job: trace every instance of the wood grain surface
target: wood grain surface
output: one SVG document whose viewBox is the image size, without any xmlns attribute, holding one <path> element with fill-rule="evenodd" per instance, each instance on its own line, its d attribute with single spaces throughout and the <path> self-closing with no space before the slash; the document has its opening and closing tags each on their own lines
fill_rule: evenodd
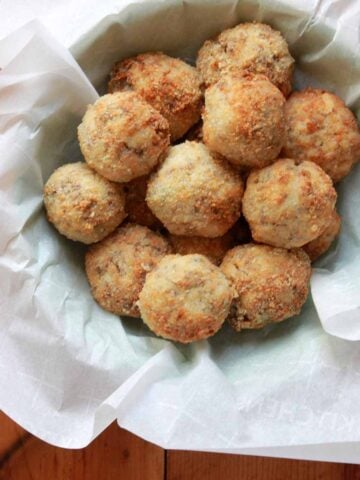
<svg viewBox="0 0 360 480">
<path fill-rule="evenodd" d="M 120 428 L 114 423 L 88 447 L 82 450 L 67 450 L 53 447 L 30 435 L 0 412 L 0 480 L 221 480 L 360 480 L 360 466 L 330 463 L 275 459 L 270 458 L 177 451 L 165 451 Z"/>
</svg>

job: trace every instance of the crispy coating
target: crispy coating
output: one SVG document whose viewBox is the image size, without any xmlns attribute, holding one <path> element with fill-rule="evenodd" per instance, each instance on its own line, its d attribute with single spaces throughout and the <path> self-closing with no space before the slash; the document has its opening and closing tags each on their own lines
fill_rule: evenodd
<svg viewBox="0 0 360 480">
<path fill-rule="evenodd" d="M 142 177 L 139 177 L 128 183 L 124 184 L 124 188 L 126 197 L 126 210 L 128 214 L 128 220 L 133 223 L 157 229 L 162 227 L 160 220 L 158 220 L 149 208 L 145 200 L 147 190 L 147 186 L 149 178 L 147 175 Z"/>
<path fill-rule="evenodd" d="M 44 202 L 48 218 L 61 234 L 72 240 L 88 244 L 100 241 L 115 229 L 126 217 L 125 208 L 125 198 L 122 186 L 109 181 L 99 175 L 84 163 L 78 162 L 59 167 L 49 178 L 44 188 Z"/>
<path fill-rule="evenodd" d="M 140 294 L 139 305 L 142 319 L 155 334 L 171 340 L 187 343 L 207 338 L 215 334 L 221 327 L 228 314 L 233 296 L 233 291 L 228 281 L 219 268 L 213 265 L 206 257 L 196 254 L 191 255 L 170 255 L 163 258 L 155 269 L 147 276 L 144 287 Z"/>
<path fill-rule="evenodd" d="M 132 90 L 137 92 L 166 118 L 169 123 L 172 143 L 187 133 L 188 129 L 200 119 L 200 115 L 202 103 L 202 92 L 200 86 L 201 81 L 196 69 L 179 59 L 170 57 L 160 52 L 150 52 L 126 59 L 115 64 L 112 70 L 109 85 L 109 92 Z"/>
<path fill-rule="evenodd" d="M 127 182 L 137 177 L 148 174 L 157 164 L 166 151 L 169 144 L 169 131 L 168 122 L 153 108 L 134 92 L 121 92 L 111 95 L 109 94 L 99 98 L 94 105 L 89 106 L 85 115 L 78 129 L 78 136 L 81 150 L 89 166 L 108 179 L 117 182 Z"/>
<path fill-rule="evenodd" d="M 135 317 L 140 317 L 137 301 L 147 274 L 155 267 L 162 257 L 171 252 L 171 248 L 168 242 L 159 234 L 152 231 L 146 227 L 132 224 L 128 224 L 121 227 L 104 240 L 90 247 L 86 254 L 85 261 L 86 272 L 93 296 L 102 308 L 118 315 L 125 315 Z"/>
<path fill-rule="evenodd" d="M 285 248 L 291 248 L 300 247 L 313 240 L 322 234 L 331 221 L 337 195 L 329 176 L 315 163 L 306 161 L 298 163 L 291 159 L 282 159 L 269 166 L 260 170 L 253 171 L 248 178 L 243 201 L 243 213 L 250 226 L 253 239 L 258 242 Z"/>
<path fill-rule="evenodd" d="M 224 235 L 240 216 L 243 191 L 243 181 L 227 162 L 211 154 L 207 148 L 202 143 L 194 142 L 186 142 L 175 146 L 171 147 L 167 157 L 156 173 L 152 175 L 149 182 L 146 200 L 150 208 L 172 234 L 176 235 L 208 237 L 212 238 Z"/>
<path fill-rule="evenodd" d="M 173 247 L 174 252 L 182 255 L 193 254 L 200 254 L 206 256 L 210 261 L 216 265 L 220 264 L 227 251 L 234 246 L 234 240 L 233 236 L 229 231 L 225 235 L 216 238 L 192 237 L 172 235 L 170 233 L 169 240 Z"/>
<path fill-rule="evenodd" d="M 308 160 L 318 164 L 331 177 L 333 181 L 337 182 L 347 175 L 354 163 L 360 159 L 360 134 L 355 117 L 340 98 L 325 90 L 309 88 L 292 94 L 286 103 L 285 110 L 287 130 L 286 141 L 283 150 L 284 155 L 298 160 Z"/>
<path fill-rule="evenodd" d="M 341 225 L 341 219 L 337 212 L 334 210 L 331 220 L 329 224 L 320 236 L 308 243 L 303 246 L 304 251 L 308 254 L 312 262 L 314 261 L 327 251 L 339 233 Z"/>
<path fill-rule="evenodd" d="M 231 71 L 239 73 L 251 73 L 262 74 L 268 77 L 271 82 L 278 87 L 286 97 L 290 92 L 294 65 L 294 60 L 291 56 L 286 42 L 279 31 L 273 30 L 269 25 L 253 22 L 255 23 L 244 23 L 223 31 L 215 40 L 207 40 L 199 51 L 197 61 L 197 67 L 206 86 L 216 83 L 226 72 Z"/>
<path fill-rule="evenodd" d="M 285 99 L 279 90 L 263 75 L 253 75 L 241 76 L 237 74 L 231 74 L 223 77 L 216 83 L 207 89 L 205 93 L 205 107 L 203 115 L 203 132 L 204 142 L 211 150 L 220 154 L 236 166 L 247 167 L 262 167 L 268 165 L 278 157 L 284 142 L 285 129 L 284 112 Z"/>
<path fill-rule="evenodd" d="M 243 329 L 256 329 L 264 327 L 268 323 L 280 322 L 294 315 L 298 314 L 308 295 L 311 272 L 310 260 L 302 249 L 287 250 L 263 245 L 247 244 L 236 247 L 228 252 L 221 265 L 221 269 L 230 281 L 238 295 L 233 301 L 228 321 L 237 332 Z"/>
</svg>

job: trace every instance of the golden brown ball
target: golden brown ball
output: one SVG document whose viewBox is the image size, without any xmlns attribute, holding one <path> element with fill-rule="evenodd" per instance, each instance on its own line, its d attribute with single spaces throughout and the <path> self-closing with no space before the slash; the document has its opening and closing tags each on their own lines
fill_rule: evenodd
<svg viewBox="0 0 360 480">
<path fill-rule="evenodd" d="M 125 208 L 125 197 L 122 187 L 103 178 L 84 163 L 79 162 L 60 166 L 49 178 L 44 188 L 44 202 L 48 218 L 61 234 L 72 240 L 88 244 L 100 241 L 115 229 L 126 217 Z"/>
<path fill-rule="evenodd" d="M 278 87 L 286 97 L 290 92 L 294 65 L 294 61 L 289 52 L 287 44 L 280 32 L 273 29 L 269 25 L 253 22 L 255 23 L 243 23 L 224 31 L 215 39 L 206 41 L 199 52 L 197 60 L 197 67 L 206 86 L 214 84 L 227 72 L 232 71 L 238 73 L 251 73 L 262 74 L 268 77 L 271 82 Z"/>
<path fill-rule="evenodd" d="M 169 154 L 156 173 L 151 176 L 148 186 L 146 201 L 152 211 L 172 234 L 176 235 L 208 237 L 212 238 L 224 235 L 240 216 L 243 191 L 243 182 L 241 178 L 228 163 L 211 154 L 207 148 L 201 143 L 195 142 L 186 142 L 170 148 Z"/>
<path fill-rule="evenodd" d="M 263 245 L 247 244 L 236 247 L 228 252 L 221 265 L 221 269 L 233 286 L 238 296 L 234 299 L 228 320 L 234 329 L 238 331 L 245 329 L 256 329 L 264 327 L 266 324 L 280 322 L 299 313 L 302 306 L 307 298 L 311 273 L 310 259 L 302 249 L 287 250 Z"/>
<path fill-rule="evenodd" d="M 308 243 L 303 246 L 304 251 L 307 253 L 311 260 L 313 262 L 327 251 L 339 233 L 341 225 L 341 218 L 334 209 L 331 220 L 329 224 L 320 236 Z"/>
<path fill-rule="evenodd" d="M 118 315 L 125 315 L 135 317 L 140 316 L 137 304 L 139 294 L 143 286 L 147 274 L 155 267 L 162 257 L 171 252 L 169 244 L 161 235 L 154 232 L 146 227 L 132 224 L 128 224 L 121 227 L 104 240 L 90 247 L 86 254 L 85 261 L 86 272 L 91 288 L 93 296 L 102 308 Z"/>
<path fill-rule="evenodd" d="M 158 111 L 153 108 L 138 95 L 132 92 L 122 92 L 114 94 L 109 94 L 99 98 L 94 105 L 89 106 L 81 123 L 78 128 L 78 136 L 81 150 L 89 166 L 108 179 L 117 182 L 128 182 L 135 178 L 148 174 L 157 164 L 166 151 L 169 144 L 169 128 L 167 122 Z"/>
<path fill-rule="evenodd" d="M 285 100 L 281 93 L 265 76 L 255 75 L 243 76 L 232 74 L 223 77 L 216 83 L 207 89 L 205 93 L 205 107 L 203 115 L 203 132 L 204 142 L 209 149 L 220 154 L 236 166 L 245 167 L 262 167 L 268 165 L 278 157 L 284 142 L 285 126 L 284 108 Z"/>
<path fill-rule="evenodd" d="M 146 198 L 147 186 L 149 178 L 148 176 L 143 176 L 135 179 L 128 183 L 124 184 L 124 188 L 126 197 L 126 209 L 129 222 L 130 222 L 156 229 L 162 227 L 161 221 L 157 219 L 148 206 L 145 199 Z"/>
<path fill-rule="evenodd" d="M 282 159 L 265 168 L 253 171 L 248 178 L 243 200 L 243 213 L 250 226 L 252 236 L 255 241 L 279 247 L 288 248 L 300 247 L 313 240 L 322 234 L 331 221 L 336 201 L 337 195 L 329 176 L 315 163 L 306 161 L 298 163 L 291 159 Z"/>
<path fill-rule="evenodd" d="M 234 240 L 233 236 L 229 231 L 226 234 L 220 237 L 214 238 L 196 237 L 198 236 L 189 237 L 185 236 L 169 235 L 169 240 L 173 247 L 174 252 L 182 255 L 193 254 L 200 254 L 206 256 L 210 261 L 216 265 L 220 264 L 227 251 L 234 246 Z"/>
<path fill-rule="evenodd" d="M 287 130 L 286 140 L 283 150 L 284 155 L 298 160 L 308 160 L 316 163 L 336 182 L 348 174 L 353 164 L 360 159 L 360 134 L 355 117 L 340 98 L 333 94 L 324 90 L 311 88 L 292 94 L 286 103 L 285 109 Z"/>
<path fill-rule="evenodd" d="M 186 343 L 208 338 L 216 333 L 221 327 L 229 312 L 231 301 L 233 297 L 233 291 L 223 273 L 205 257 L 201 255 L 194 254 L 192 255 L 171 255 L 164 257 L 158 265 L 147 277 L 139 298 L 139 305 L 142 319 L 155 334 L 170 340 Z"/>
<path fill-rule="evenodd" d="M 126 90 L 135 91 L 139 94 L 165 117 L 169 123 L 172 142 L 183 136 L 191 126 L 195 124 L 200 118 L 202 102 L 202 92 L 200 86 L 201 81 L 196 69 L 179 59 L 170 57 L 160 52 L 151 52 L 138 55 L 121 61 L 115 64 L 112 70 L 109 85 L 109 91 L 113 92 Z"/>
</svg>

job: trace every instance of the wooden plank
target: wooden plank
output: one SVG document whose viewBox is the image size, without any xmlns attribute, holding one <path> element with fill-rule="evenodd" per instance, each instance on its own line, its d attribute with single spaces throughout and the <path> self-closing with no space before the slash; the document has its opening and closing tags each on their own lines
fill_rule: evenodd
<svg viewBox="0 0 360 480">
<path fill-rule="evenodd" d="M 27 432 L 10 419 L 10 418 L 0 411 L 0 458 L 4 456 L 8 452 L 24 437 L 27 435 Z"/>
<path fill-rule="evenodd" d="M 360 465 L 345 465 L 345 475 L 344 480 L 360 480 Z M 359 460 L 360 462 L 360 457 Z"/>
<path fill-rule="evenodd" d="M 359 477 L 345 477 L 345 465 L 333 463 L 301 461 L 293 460 L 246 456 L 176 451 L 167 451 L 167 480 L 261 480 L 353 480 Z M 358 467 L 354 467 L 354 472 L 358 471 Z"/>
<path fill-rule="evenodd" d="M 66 450 L 53 447 L 31 436 L 0 412 L 0 480 L 80 480 L 163 480 L 166 473 L 166 480 L 301 480 L 360 480 L 360 466 L 318 462 L 311 462 L 257 457 L 174 451 L 167 452 L 167 465 L 165 466 L 164 451 L 119 428 L 114 424 L 88 447 L 82 450 Z"/>
<path fill-rule="evenodd" d="M 165 455 L 164 450 L 149 443 L 120 428 L 114 423 L 89 446 L 81 450 L 67 450 L 53 447 L 32 436 L 23 446 L 3 462 L 0 468 L 0 480 L 101 480 L 163 480 L 165 467 Z"/>
</svg>

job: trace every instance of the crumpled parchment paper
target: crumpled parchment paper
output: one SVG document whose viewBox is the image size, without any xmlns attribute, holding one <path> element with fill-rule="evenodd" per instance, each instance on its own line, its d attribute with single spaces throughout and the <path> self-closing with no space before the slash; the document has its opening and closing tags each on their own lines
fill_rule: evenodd
<svg viewBox="0 0 360 480">
<path fill-rule="evenodd" d="M 92 299 L 83 269 L 83 247 L 61 237 L 46 221 L 42 205 L 42 186 L 53 170 L 62 163 L 81 159 L 75 132 L 87 105 L 95 101 L 99 93 L 103 92 L 107 73 L 115 60 L 143 51 L 159 49 L 191 60 L 204 39 L 240 21 L 256 19 L 282 30 L 298 63 L 296 86 L 314 85 L 328 88 L 339 94 L 355 112 L 360 113 L 360 55 L 358 51 L 360 9 L 356 1 L 265 1 L 165 0 L 87 2 L 80 0 L 42 9 L 47 2 L 39 2 L 38 14 L 52 34 L 38 22 L 31 22 L 0 42 L 0 313 L 1 317 L 0 380 L 0 408 L 29 431 L 52 444 L 73 448 L 84 447 L 116 417 L 121 426 L 163 447 L 358 462 L 360 451 L 360 420 L 359 399 L 360 351 L 357 343 L 345 340 L 360 340 L 360 165 L 338 187 L 343 226 L 339 241 L 318 263 L 312 278 L 312 294 L 299 317 L 257 332 L 233 333 L 227 326 L 211 340 L 183 347 L 154 337 L 138 319 L 120 319 L 100 309 Z M 11 6 L 7 0 L 0 5 L 0 19 L 6 29 L 37 14 L 34 5 L 27 18 L 10 10 L 5 18 L 1 13 Z M 79 64 L 60 42 L 69 47 Z"/>
</svg>

